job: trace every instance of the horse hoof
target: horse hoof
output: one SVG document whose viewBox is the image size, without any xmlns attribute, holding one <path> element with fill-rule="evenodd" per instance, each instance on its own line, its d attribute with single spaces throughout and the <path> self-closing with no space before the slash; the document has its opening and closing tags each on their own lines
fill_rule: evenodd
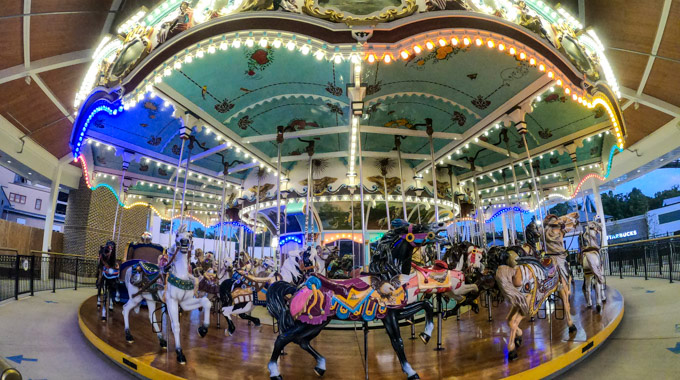
<svg viewBox="0 0 680 380">
<path fill-rule="evenodd" d="M 602 308 L 602 307 L 601 305 L 597 305 L 596 308 L 597 313 L 600 313 Z"/>
<path fill-rule="evenodd" d="M 408 377 L 407 380 L 413 380 L 420 379 L 420 378 L 417 373 L 413 375 Z"/>
<path fill-rule="evenodd" d="M 253 321 L 255 327 L 260 327 L 261 323 L 259 319 L 255 318 Z"/>
<path fill-rule="evenodd" d="M 102 317 L 101 320 L 102 323 L 104 323 L 108 320 L 107 319 L 106 317 Z"/>
<path fill-rule="evenodd" d="M 164 339 L 160 339 L 160 345 L 161 349 L 166 350 L 167 348 L 167 341 Z"/>
<path fill-rule="evenodd" d="M 317 376 L 322 377 L 325 373 L 325 371 L 327 370 L 316 367 L 315 366 L 314 370 L 317 375 Z"/>
<path fill-rule="evenodd" d="M 513 350 L 508 352 L 508 359 L 509 361 L 513 361 L 517 359 L 518 358 L 518 354 L 516 350 Z"/>
<path fill-rule="evenodd" d="M 516 347 L 520 347 L 523 341 L 523 338 L 520 336 L 516 336 L 514 340 Z"/>
<path fill-rule="evenodd" d="M 203 326 L 199 326 L 198 328 L 198 332 L 201 337 L 205 337 L 207 335 L 208 329 L 207 327 Z"/>
<path fill-rule="evenodd" d="M 427 344 L 429 341 L 431 337 L 430 336 L 426 334 L 421 332 L 419 335 L 420 339 L 422 340 L 424 344 Z"/>
<path fill-rule="evenodd" d="M 577 327 L 575 325 L 571 325 L 570 327 L 569 325 L 569 333 L 573 333 L 577 331 Z"/>
<path fill-rule="evenodd" d="M 592 305 L 588 305 L 586 306 L 588 309 L 592 308 Z"/>
<path fill-rule="evenodd" d="M 276 375 L 278 376 L 272 376 L 271 375 L 270 380 L 281 380 L 284 378 L 280 375 Z"/>
<path fill-rule="evenodd" d="M 177 361 L 178 363 L 183 365 L 186 364 L 186 358 L 183 353 L 182 349 L 176 349 L 177 357 Z"/>
<path fill-rule="evenodd" d="M 125 338 L 127 343 L 133 343 L 134 341 L 133 337 L 128 329 L 127 331 L 126 329 L 125 334 Z"/>
</svg>

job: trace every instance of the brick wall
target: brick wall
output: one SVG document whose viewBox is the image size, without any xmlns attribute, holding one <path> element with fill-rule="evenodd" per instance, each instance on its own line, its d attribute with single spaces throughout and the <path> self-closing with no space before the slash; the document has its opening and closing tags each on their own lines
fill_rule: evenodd
<svg viewBox="0 0 680 380">
<path fill-rule="evenodd" d="M 96 257 L 100 246 L 112 238 L 113 228 L 117 205 L 116 197 L 109 189 L 101 187 L 93 191 L 88 188 L 82 179 L 78 189 L 70 192 L 64 229 L 64 248 L 66 253 L 81 254 Z M 114 240 L 117 245 L 117 257 L 122 258 L 128 243 L 132 241 L 138 241 L 141 235 L 146 230 L 148 207 L 135 207 L 128 210 L 118 206 L 117 230 Z"/>
</svg>

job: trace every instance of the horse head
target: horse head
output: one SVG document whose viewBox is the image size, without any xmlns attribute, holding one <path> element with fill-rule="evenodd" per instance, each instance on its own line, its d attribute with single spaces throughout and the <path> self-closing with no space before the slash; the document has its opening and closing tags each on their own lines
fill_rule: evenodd
<svg viewBox="0 0 680 380">
<path fill-rule="evenodd" d="M 467 249 L 466 258 L 467 256 L 467 270 L 475 272 L 477 271 L 481 272 L 483 268 L 483 264 L 482 262 L 484 255 L 484 250 L 474 245 L 470 245 Z"/>
<path fill-rule="evenodd" d="M 141 242 L 144 244 L 151 244 L 152 242 L 152 235 L 149 231 L 145 231 L 141 236 Z"/>
<path fill-rule="evenodd" d="M 176 236 L 175 242 L 177 250 L 183 253 L 183 254 L 187 254 L 193 247 L 193 233 L 189 232 L 186 224 L 182 224 L 178 229 Z"/>
</svg>

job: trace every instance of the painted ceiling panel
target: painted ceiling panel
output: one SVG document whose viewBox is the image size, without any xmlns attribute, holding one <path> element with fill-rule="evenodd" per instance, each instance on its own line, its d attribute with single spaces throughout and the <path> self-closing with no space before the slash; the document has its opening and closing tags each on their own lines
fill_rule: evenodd
<svg viewBox="0 0 680 380">
<path fill-rule="evenodd" d="M 185 64 L 179 72 L 175 72 L 169 77 L 165 78 L 165 82 L 214 117 L 236 131 L 242 128 L 237 123 L 242 117 L 250 114 L 253 107 L 258 107 L 260 102 L 280 101 L 279 97 L 284 98 L 299 96 L 306 98 L 317 98 L 320 104 L 331 103 L 346 106 L 345 81 L 349 73 L 349 64 L 345 62 L 338 64 L 326 60 L 319 61 L 310 55 L 306 56 L 298 52 L 272 48 L 247 48 L 231 48 L 226 51 L 219 50 L 213 54 L 208 54 L 190 64 Z M 287 110 L 290 116 L 281 120 L 271 120 L 266 128 L 239 131 L 241 136 L 250 136 L 266 133 L 276 133 L 276 126 L 281 125 L 284 121 L 295 117 L 295 112 L 292 108 Z M 305 104 L 300 104 L 298 108 L 307 108 Z"/>
<path fill-rule="evenodd" d="M 409 93 L 428 94 L 446 99 L 453 103 L 464 109 L 469 114 L 476 115 L 475 120 L 485 116 L 540 77 L 539 72 L 524 62 L 490 49 L 454 48 L 450 46 L 435 48 L 432 52 L 416 57 L 405 63 L 398 61 L 391 64 L 376 64 L 366 69 L 363 80 L 368 83 L 366 100 L 369 100 L 408 89 Z"/>
</svg>

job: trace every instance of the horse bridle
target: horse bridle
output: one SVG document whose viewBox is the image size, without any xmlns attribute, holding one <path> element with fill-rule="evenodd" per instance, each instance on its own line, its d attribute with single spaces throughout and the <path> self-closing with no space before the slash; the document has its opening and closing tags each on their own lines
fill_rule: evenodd
<svg viewBox="0 0 680 380">
<path fill-rule="evenodd" d="M 434 240 L 435 236 L 435 232 L 431 231 L 424 233 L 413 233 L 413 226 L 412 224 L 408 226 L 408 231 L 406 234 L 402 234 L 398 240 L 394 243 L 393 247 L 396 247 L 403 239 L 413 247 L 417 247 L 423 242 L 426 240 Z"/>
</svg>

